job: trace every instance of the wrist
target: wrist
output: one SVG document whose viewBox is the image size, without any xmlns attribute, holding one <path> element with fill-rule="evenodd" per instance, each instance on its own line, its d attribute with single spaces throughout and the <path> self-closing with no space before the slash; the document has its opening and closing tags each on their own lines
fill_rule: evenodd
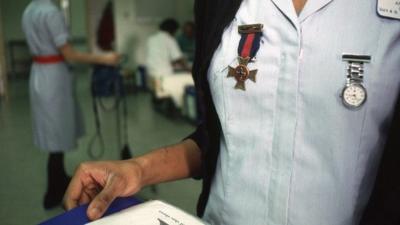
<svg viewBox="0 0 400 225">
<path fill-rule="evenodd" d="M 147 161 L 145 157 L 139 157 L 131 160 L 137 172 L 138 181 L 139 181 L 141 187 L 143 187 L 147 185 L 149 185 L 148 179 L 148 175 L 146 175 L 146 170 L 147 172 L 149 167 L 148 164 L 149 164 L 148 159 Z"/>
<path fill-rule="evenodd" d="M 102 55 L 94 55 L 94 60 L 96 63 L 97 64 L 105 65 L 106 64 L 106 60 L 104 56 Z"/>
</svg>

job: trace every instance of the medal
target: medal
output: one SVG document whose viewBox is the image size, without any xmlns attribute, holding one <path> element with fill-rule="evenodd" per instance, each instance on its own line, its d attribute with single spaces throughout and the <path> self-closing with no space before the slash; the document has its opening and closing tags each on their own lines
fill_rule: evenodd
<svg viewBox="0 0 400 225">
<path fill-rule="evenodd" d="M 227 76 L 228 78 L 233 77 L 235 78 L 237 82 L 234 89 L 239 89 L 244 91 L 246 90 L 245 86 L 245 82 L 249 79 L 255 83 L 256 79 L 257 70 L 249 70 L 248 65 L 253 59 L 259 50 L 262 33 L 263 24 L 252 24 L 248 25 L 239 26 L 239 32 L 241 35 L 241 39 L 239 44 L 238 51 L 239 56 L 238 59 L 239 65 L 234 68 L 229 65 L 229 71 Z"/>
<path fill-rule="evenodd" d="M 237 82 L 234 89 L 238 89 L 245 90 L 245 82 L 248 78 L 249 79 L 254 82 L 256 82 L 256 78 L 257 70 L 252 70 L 250 71 L 247 66 L 250 60 L 250 58 L 249 57 L 245 58 L 240 57 L 238 58 L 239 62 L 239 65 L 235 68 L 233 68 L 229 66 L 229 70 L 228 77 L 233 77 L 235 78 Z"/>
<path fill-rule="evenodd" d="M 364 63 L 369 63 L 372 56 L 343 54 L 342 60 L 348 62 L 346 80 L 346 84 L 342 91 L 342 101 L 345 106 L 350 109 L 358 109 L 366 102 L 367 98 L 367 89 L 363 86 L 364 68 Z"/>
</svg>

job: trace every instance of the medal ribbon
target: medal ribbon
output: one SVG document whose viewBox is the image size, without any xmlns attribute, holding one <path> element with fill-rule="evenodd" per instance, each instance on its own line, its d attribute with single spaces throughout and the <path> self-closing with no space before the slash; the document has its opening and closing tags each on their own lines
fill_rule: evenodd
<svg viewBox="0 0 400 225">
<path fill-rule="evenodd" d="M 245 58 L 249 57 L 251 61 L 256 55 L 260 47 L 260 43 L 262 34 L 262 32 L 256 32 L 254 33 L 242 33 L 241 35 L 241 39 L 239 44 L 238 53 L 240 57 Z"/>
</svg>

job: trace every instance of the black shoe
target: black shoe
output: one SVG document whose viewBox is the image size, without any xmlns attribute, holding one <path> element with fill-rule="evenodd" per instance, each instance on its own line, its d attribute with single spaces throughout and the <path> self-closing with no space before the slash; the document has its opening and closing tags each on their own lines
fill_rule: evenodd
<svg viewBox="0 0 400 225">
<path fill-rule="evenodd" d="M 70 177 L 66 177 L 58 182 L 58 183 L 48 185 L 48 186 L 43 202 L 43 206 L 46 210 L 51 209 L 58 206 L 62 203 L 63 197 L 66 190 L 71 179 Z"/>
<path fill-rule="evenodd" d="M 126 143 L 121 151 L 120 156 L 122 160 L 124 160 L 131 159 L 132 157 L 131 151 L 129 146 Z"/>
</svg>

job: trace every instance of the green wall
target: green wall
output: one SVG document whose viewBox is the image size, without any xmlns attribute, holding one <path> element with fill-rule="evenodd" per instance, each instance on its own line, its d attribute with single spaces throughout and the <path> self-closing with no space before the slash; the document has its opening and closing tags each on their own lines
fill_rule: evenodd
<svg viewBox="0 0 400 225">
<path fill-rule="evenodd" d="M 73 37 L 87 37 L 87 31 L 86 24 L 87 26 L 86 19 L 86 1 L 84 0 L 70 0 L 71 2 L 71 33 Z"/>
<path fill-rule="evenodd" d="M 21 28 L 21 19 L 23 11 L 26 6 L 30 1 L 31 0 L 2 0 L 1 8 L 2 12 L 2 18 L 4 33 L 4 38 L 6 42 L 10 40 L 21 39 L 23 38 L 23 34 Z"/>
<path fill-rule="evenodd" d="M 23 12 L 26 7 L 32 0 L 1 0 L 0 8 L 2 17 L 0 21 L 2 21 L 4 36 L 5 51 L 8 73 L 13 74 L 12 70 L 16 73 L 26 73 L 26 62 L 29 61 L 30 56 L 27 47 L 19 47 L 13 49 L 14 60 L 17 62 L 13 70 L 11 64 L 11 54 L 8 45 L 9 41 L 21 40 L 25 40 L 25 38 L 21 26 L 21 20 Z M 70 27 L 71 37 L 74 41 L 73 44 L 76 49 L 83 51 L 87 51 L 87 44 L 86 15 L 85 17 L 86 9 L 86 0 L 70 0 L 71 8 L 71 20 L 70 18 L 71 25 Z M 24 69 L 19 69 L 21 65 Z"/>
<path fill-rule="evenodd" d="M 21 28 L 21 19 L 24 9 L 29 3 L 32 0 L 1 0 L 1 6 L 3 26 L 5 37 L 4 37 L 6 42 L 10 40 L 18 40 L 25 39 Z M 85 9 L 86 5 L 84 0 L 71 0 L 71 33 L 73 37 L 86 37 L 86 22 Z"/>
</svg>

